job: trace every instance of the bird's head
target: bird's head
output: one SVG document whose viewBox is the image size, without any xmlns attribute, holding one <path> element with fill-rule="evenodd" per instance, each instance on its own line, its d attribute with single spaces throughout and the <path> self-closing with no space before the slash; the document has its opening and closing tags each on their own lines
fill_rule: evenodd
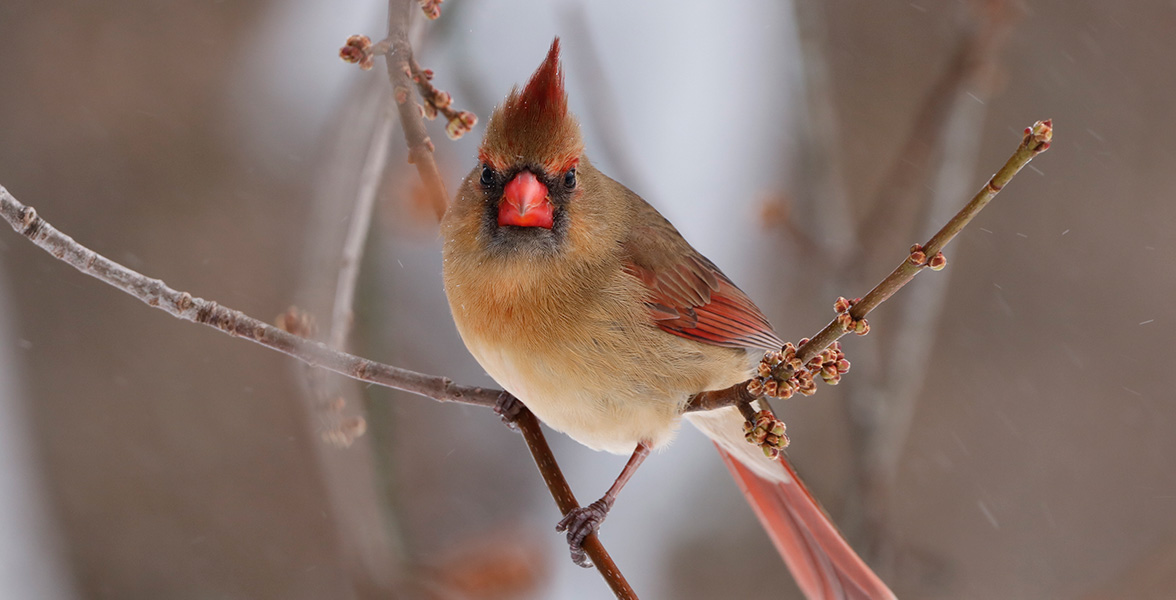
<svg viewBox="0 0 1176 600">
<path fill-rule="evenodd" d="M 542 63 L 521 91 L 516 86 L 492 115 L 478 151 L 479 163 L 467 179 L 457 200 L 457 205 L 473 203 L 479 205 L 480 235 L 493 247 L 514 250 L 522 248 L 556 250 L 566 243 L 569 223 L 569 206 L 583 192 L 578 170 L 583 160 L 583 141 L 578 123 L 569 111 L 560 59 L 560 42 L 556 37 Z"/>
</svg>

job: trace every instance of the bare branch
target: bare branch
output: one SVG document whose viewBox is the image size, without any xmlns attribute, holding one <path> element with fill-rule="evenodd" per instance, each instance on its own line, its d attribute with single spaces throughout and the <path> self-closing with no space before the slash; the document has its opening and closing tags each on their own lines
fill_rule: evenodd
<svg viewBox="0 0 1176 600">
<path fill-rule="evenodd" d="M 800 138 L 796 145 L 801 149 L 796 158 L 801 175 L 796 197 L 805 203 L 802 218 L 806 220 L 798 226 L 791 217 L 785 220 L 789 236 L 835 265 L 841 264 L 854 248 L 854 230 L 846 225 L 855 221 L 846 186 L 843 143 L 836 112 L 828 59 L 826 53 L 827 44 L 826 6 L 824 0 L 801 0 L 794 3 L 797 36 L 800 46 L 799 64 L 802 74 L 804 108 L 797 112 L 797 128 Z"/>
<path fill-rule="evenodd" d="M 873 248 L 886 247 L 908 233 L 917 216 L 918 194 L 914 193 L 918 184 L 924 180 L 938 146 L 933 132 L 944 132 L 953 114 L 957 98 L 966 85 L 977 80 L 979 75 L 993 66 L 994 57 L 1008 35 L 1012 21 L 1009 7 L 1002 3 L 975 10 L 987 10 L 990 14 L 977 19 L 979 29 L 965 37 L 960 43 L 947 66 L 925 96 L 914 118 L 907 137 L 886 176 L 857 226 L 858 258 Z"/>
<path fill-rule="evenodd" d="M 413 60 L 412 49 L 408 39 L 408 24 L 415 2 L 411 0 L 389 0 L 388 37 L 382 44 L 387 43 L 390 49 L 386 55 L 387 72 L 393 88 L 393 93 L 409 152 L 409 161 L 414 164 L 423 183 L 438 221 L 443 217 L 448 203 L 448 197 L 442 177 L 433 156 L 434 145 L 428 136 L 422 116 L 423 112 L 412 94 L 414 84 L 411 64 Z"/>
<path fill-rule="evenodd" d="M 235 310 L 172 288 L 160 280 L 148 277 L 111 260 L 83 246 L 38 216 L 33 208 L 23 205 L 0 185 L 0 215 L 17 231 L 47 252 L 85 273 L 117 288 L 156 308 L 181 319 L 209 326 L 235 337 L 240 337 L 286 354 L 313 366 L 323 368 L 348 377 L 425 396 L 439 401 L 493 407 L 500 391 L 457 385 L 447 378 L 425 374 L 380 363 L 332 349 L 321 343 L 297 336 Z"/>
<path fill-rule="evenodd" d="M 344 351 L 354 320 L 353 309 L 355 292 L 364 248 L 367 238 L 376 197 L 387 160 L 392 130 L 392 120 L 383 107 L 376 132 L 372 136 L 366 160 L 360 175 L 359 187 L 343 248 L 337 282 L 328 341 L 328 346 Z"/>
<path fill-rule="evenodd" d="M 58 230 L 39 216 L 33 208 L 23 205 L 0 185 L 0 214 L 12 227 L 42 249 L 79 270 L 178 318 L 209 326 L 235 337 L 243 338 L 291 356 L 308 364 L 362 381 L 413 393 L 440 401 L 495 408 L 502 391 L 456 384 L 447 378 L 425 374 L 376 362 L 333 349 L 321 343 L 294 335 L 240 312 L 172 288 L 159 279 L 150 278 L 92 251 Z M 523 411 L 520 427 L 538 467 L 563 515 L 578 506 L 567 482 L 561 472 L 534 416 L 528 411 Z M 618 597 L 636 598 L 635 594 L 597 538 L 593 536 L 585 541 L 584 548 Z"/>
<path fill-rule="evenodd" d="M 1026 129 L 1021 143 L 1004 165 L 967 204 L 924 245 L 916 245 L 906 259 L 864 297 L 854 303 L 848 311 L 839 315 L 809 341 L 798 348 L 796 354 L 802 364 L 807 363 L 852 329 L 855 323 L 864 321 L 866 316 L 914 278 L 919 272 L 929 267 L 937 270 L 946 264 L 940 252 L 1012 179 L 1034 157 L 1049 148 L 1052 137 L 1052 121 L 1045 119 Z M 701 393 L 692 398 L 687 408 L 688 413 L 744 403 L 749 395 L 745 390 L 747 381 L 723 390 Z M 786 363 L 782 363 L 773 374 L 776 379 L 787 380 L 795 371 Z"/>
<path fill-rule="evenodd" d="M 580 506 L 578 502 L 565 478 L 564 478 L 544 437 L 538 421 L 530 411 L 526 409 L 515 422 L 524 436 L 533 458 L 562 514 L 568 514 Z M 582 543 L 582 547 L 592 560 L 594 566 L 602 575 L 618 599 L 637 599 L 636 594 L 621 573 L 619 569 L 600 541 L 596 533 L 590 533 Z"/>
</svg>

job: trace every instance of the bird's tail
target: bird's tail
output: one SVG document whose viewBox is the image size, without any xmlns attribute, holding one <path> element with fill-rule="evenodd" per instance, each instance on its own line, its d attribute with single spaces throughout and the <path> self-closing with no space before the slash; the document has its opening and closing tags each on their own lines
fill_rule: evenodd
<svg viewBox="0 0 1176 600">
<path fill-rule="evenodd" d="M 805 595 L 811 600 L 842 599 L 878 600 L 895 598 L 893 593 L 855 552 L 798 477 L 786 458 L 770 459 L 757 447 L 745 441 L 742 432 L 743 417 L 734 407 L 692 414 L 686 417 L 714 441 L 727 466 Z"/>
</svg>

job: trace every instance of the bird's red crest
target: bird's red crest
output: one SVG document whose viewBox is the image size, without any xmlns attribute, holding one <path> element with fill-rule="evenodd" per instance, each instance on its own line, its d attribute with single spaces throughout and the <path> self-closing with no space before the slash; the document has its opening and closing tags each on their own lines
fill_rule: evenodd
<svg viewBox="0 0 1176 600">
<path fill-rule="evenodd" d="M 567 114 L 567 98 L 564 86 L 564 78 L 560 63 L 560 47 L 559 38 L 555 37 L 545 60 L 531 77 L 521 94 L 508 100 L 504 110 L 509 113 L 524 113 L 539 120 L 562 120 Z"/>
<path fill-rule="evenodd" d="M 498 170 L 520 161 L 538 164 L 550 173 L 563 172 L 575 164 L 584 149 L 578 125 L 567 109 L 567 95 L 564 86 L 564 77 L 560 63 L 560 45 L 558 36 L 553 42 L 544 61 L 535 72 L 520 93 L 517 88 L 512 91 L 490 120 L 479 154 L 480 160 Z"/>
</svg>

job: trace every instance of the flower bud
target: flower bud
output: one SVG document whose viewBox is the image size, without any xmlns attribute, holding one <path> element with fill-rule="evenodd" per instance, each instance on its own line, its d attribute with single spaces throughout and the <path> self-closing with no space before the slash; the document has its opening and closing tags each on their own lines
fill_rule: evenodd
<svg viewBox="0 0 1176 600">
<path fill-rule="evenodd" d="M 929 266 L 933 271 L 940 271 L 946 266 L 947 262 L 945 257 L 942 252 L 938 252 L 935 256 L 930 259 Z"/>
<path fill-rule="evenodd" d="M 763 392 L 764 385 L 760 379 L 751 379 L 747 385 L 747 390 L 749 394 L 756 397 L 760 396 Z"/>
</svg>

